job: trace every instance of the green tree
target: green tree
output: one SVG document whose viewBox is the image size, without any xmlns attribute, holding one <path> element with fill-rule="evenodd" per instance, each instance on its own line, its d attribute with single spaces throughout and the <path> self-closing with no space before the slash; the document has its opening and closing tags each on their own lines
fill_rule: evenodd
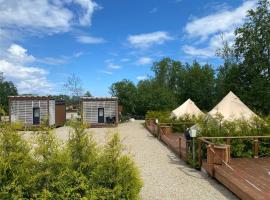
<svg viewBox="0 0 270 200">
<path fill-rule="evenodd" d="M 241 71 L 242 89 L 246 91 L 243 95 L 243 99 L 247 101 L 251 105 L 255 108 L 262 111 L 267 114 L 269 113 L 270 101 L 270 24 L 270 4 L 269 0 L 259 0 L 258 5 L 256 9 L 249 10 L 247 15 L 248 19 L 243 25 L 235 31 L 236 36 L 235 47 L 234 45 L 236 56 L 239 61 L 239 67 Z"/>
<path fill-rule="evenodd" d="M 138 169 L 134 167 L 134 163 L 130 157 L 122 154 L 125 147 L 121 144 L 119 134 L 113 134 L 104 149 L 100 158 L 100 162 L 98 166 L 94 171 L 93 174 L 94 183 L 96 183 L 95 188 L 93 191 L 92 195 L 96 196 L 100 199 L 116 199 L 114 200 L 123 199 L 140 199 L 139 194 L 140 190 L 142 186 L 142 182 L 139 177 L 139 173 Z"/>
<path fill-rule="evenodd" d="M 87 92 L 83 95 L 86 97 L 92 97 L 91 93 L 89 91 L 85 91 Z"/>
<path fill-rule="evenodd" d="M 164 86 L 162 86 L 156 83 L 156 81 L 150 80 L 143 80 L 145 81 L 140 81 L 137 86 L 138 93 L 137 97 L 136 106 L 136 113 L 140 115 L 145 115 L 147 111 L 151 110 L 154 111 L 165 111 L 172 110 L 177 105 L 176 98 L 174 94 L 171 90 Z"/>
<path fill-rule="evenodd" d="M 119 104 L 123 106 L 123 113 L 126 114 L 134 114 L 135 112 L 135 105 L 137 94 L 137 89 L 135 85 L 130 81 L 126 79 L 123 80 L 112 84 L 112 85 L 109 89 L 112 96 L 118 97 Z"/>
<path fill-rule="evenodd" d="M 209 65 L 208 64 L 201 66 L 198 62 L 194 61 L 192 65 L 187 65 L 185 75 L 183 79 L 183 85 L 181 89 L 182 91 L 182 98 L 183 102 L 190 98 L 197 104 L 199 108 L 205 110 L 209 110 L 213 105 L 213 98 L 215 90 L 214 91 L 215 83 L 215 74 L 213 68 Z"/>
<path fill-rule="evenodd" d="M 0 190 L 0 199 L 29 199 L 28 192 L 32 192 L 32 187 L 30 184 L 30 178 L 34 168 L 35 163 L 34 159 L 30 155 L 30 146 L 14 128 L 8 124 L 4 124 L 0 129 Z"/>
<path fill-rule="evenodd" d="M 224 59 L 224 65 L 219 70 L 217 81 L 217 91 L 219 97 L 230 90 L 232 90 L 246 103 L 253 108 L 266 114 L 270 113 L 269 109 L 270 105 L 270 25 L 270 12 L 269 10 L 270 4 L 269 0 L 258 0 L 258 8 L 249 10 L 247 14 L 247 19 L 245 23 L 234 32 L 236 37 L 234 45 L 229 49 L 228 46 L 224 46 L 223 50 L 221 51 L 221 55 Z"/>
<path fill-rule="evenodd" d="M 8 114 L 9 110 L 8 109 L 8 96 L 13 96 L 18 95 L 17 89 L 13 83 L 14 82 L 9 81 L 5 81 L 3 76 L 4 75 L 0 73 L 0 105 L 1 105 L 3 110 Z"/>
<path fill-rule="evenodd" d="M 158 62 L 154 62 L 153 66 L 151 68 L 155 75 L 153 79 L 156 83 L 157 84 L 163 87 L 166 87 L 173 91 L 176 95 L 178 91 L 179 93 L 179 88 L 181 84 L 182 78 L 183 80 L 184 67 L 181 62 L 173 60 L 169 58 L 164 58 Z"/>
</svg>

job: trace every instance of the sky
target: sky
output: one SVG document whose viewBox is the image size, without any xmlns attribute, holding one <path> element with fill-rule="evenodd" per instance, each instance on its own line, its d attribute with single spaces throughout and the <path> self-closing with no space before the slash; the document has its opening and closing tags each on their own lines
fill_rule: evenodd
<svg viewBox="0 0 270 200">
<path fill-rule="evenodd" d="M 151 67 L 153 62 L 158 61 L 166 56 L 184 63 L 191 63 L 195 60 L 202 64 L 209 63 L 216 69 L 222 62 L 216 55 L 216 50 L 222 46 L 223 41 L 233 42 L 235 28 L 240 26 L 245 21 L 246 11 L 256 7 L 256 0 L 229 0 L 225 1 L 203 0 L 87 0 L 0 0 L 0 72 L 4 73 L 5 79 L 14 82 L 20 94 L 30 93 L 40 95 L 50 95 L 68 93 L 63 86 L 70 74 L 74 74 L 81 79 L 84 91 L 90 91 L 93 96 L 110 96 L 109 88 L 112 83 L 124 79 L 128 79 L 136 83 L 152 76 Z"/>
</svg>

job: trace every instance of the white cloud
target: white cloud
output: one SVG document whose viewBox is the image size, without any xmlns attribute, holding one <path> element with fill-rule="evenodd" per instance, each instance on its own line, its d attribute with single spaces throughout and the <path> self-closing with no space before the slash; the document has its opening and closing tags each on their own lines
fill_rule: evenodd
<svg viewBox="0 0 270 200">
<path fill-rule="evenodd" d="M 100 70 L 99 72 L 104 74 L 111 75 L 112 75 L 112 72 L 110 71 L 104 70 Z"/>
<path fill-rule="evenodd" d="M 79 4 L 83 9 L 80 14 L 79 19 L 81 25 L 87 25 L 91 24 L 91 20 L 92 14 L 93 14 L 95 10 L 99 9 L 103 8 L 102 7 L 98 5 L 98 4 L 91 0 L 73 0 L 73 2 Z"/>
<path fill-rule="evenodd" d="M 156 32 L 148 33 L 135 35 L 131 35 L 128 37 L 128 41 L 130 44 L 132 46 L 136 48 L 147 48 L 153 46 L 151 45 L 160 44 L 158 45 L 162 44 L 167 41 L 173 39 L 169 34 L 169 33 L 162 31 L 158 31 Z"/>
<path fill-rule="evenodd" d="M 91 25 L 91 21 L 94 11 L 100 7 L 92 0 L 35 0 L 37 1 L 29 0 L 20 0 L 16 1 L 12 0 L 1 0 L 0 7 L 0 22 L 0 29 L 10 32 L 14 32 L 15 28 L 18 32 L 31 33 L 46 34 L 50 34 L 68 31 L 74 26 L 84 26 Z M 78 7 L 75 9 L 71 9 L 72 4 Z"/>
<path fill-rule="evenodd" d="M 110 69 L 120 69 L 121 67 L 121 66 L 114 63 L 113 59 L 108 59 L 104 61 L 107 65 L 107 68 Z"/>
<path fill-rule="evenodd" d="M 141 76 L 137 76 L 136 79 L 139 80 L 146 80 L 148 77 L 145 75 Z"/>
<path fill-rule="evenodd" d="M 98 44 L 103 43 L 106 41 L 102 38 L 89 36 L 78 36 L 77 39 L 78 42 L 86 44 Z"/>
<path fill-rule="evenodd" d="M 38 93 L 49 93 L 54 86 L 47 78 L 50 73 L 40 67 L 36 66 L 33 67 L 33 62 L 38 63 L 43 63 L 55 65 L 63 64 L 72 58 L 78 58 L 82 53 L 78 53 L 68 57 L 62 56 L 58 58 L 49 57 L 41 58 L 36 58 L 28 53 L 26 49 L 16 44 L 11 44 L 21 40 L 28 36 L 37 36 L 50 35 L 58 33 L 70 31 L 76 28 L 84 26 L 90 26 L 91 24 L 93 13 L 97 10 L 101 8 L 94 0 L 13 0 L 0 0 L 0 51 L 0 71 L 4 72 L 6 77 L 14 82 L 18 88 L 20 93 L 29 93 L 38 91 Z"/>
<path fill-rule="evenodd" d="M 14 61 L 21 63 L 33 62 L 36 59 L 31 55 L 27 55 L 27 50 L 24 48 L 16 44 L 12 44 L 8 49 L 7 51 L 8 51 L 10 59 L 12 59 Z"/>
<path fill-rule="evenodd" d="M 81 52 L 77 52 L 70 56 L 65 56 L 55 57 L 51 57 L 39 58 L 35 59 L 37 62 L 46 64 L 51 65 L 62 65 L 68 63 L 71 59 L 78 58 L 84 54 L 84 53 L 80 51 Z"/>
<path fill-rule="evenodd" d="M 120 69 L 122 67 L 119 65 L 117 65 L 113 63 L 109 63 L 108 66 L 108 68 L 113 69 Z"/>
<path fill-rule="evenodd" d="M 220 12 L 209 15 L 201 18 L 195 19 L 188 23 L 185 27 L 185 31 L 187 35 L 187 39 L 194 39 L 197 41 L 191 45 L 185 45 L 181 48 L 185 53 L 193 56 L 214 57 L 217 49 L 221 48 L 223 44 L 223 41 L 227 41 L 231 45 L 235 38 L 234 33 L 235 28 L 243 24 L 246 18 L 247 11 L 251 9 L 256 7 L 256 0 L 249 0 L 251 1 L 246 1 L 239 7 L 229 11 L 229 8 L 224 7 L 224 9 Z M 203 47 L 197 47 L 198 43 L 203 43 L 207 46 Z"/>
<path fill-rule="evenodd" d="M 185 30 L 188 35 L 189 36 L 194 37 L 198 37 L 207 38 L 209 35 L 218 33 L 227 32 L 232 30 L 244 22 L 247 10 L 248 10 L 255 7 L 256 5 L 256 1 L 251 0 L 253 1 L 248 1 L 244 2 L 241 6 L 235 9 L 230 11 L 228 10 L 223 11 L 219 13 L 212 14 L 202 18 L 196 19 L 190 22 L 186 25 Z"/>
<path fill-rule="evenodd" d="M 142 57 L 137 61 L 139 65 L 144 65 L 152 63 L 152 58 L 148 57 Z"/>
<path fill-rule="evenodd" d="M 12 44 L 6 51 L 5 57 L 0 58 L 0 71 L 3 72 L 5 77 L 10 80 L 14 81 L 20 93 L 35 93 L 46 94 L 52 91 L 53 85 L 47 79 L 48 72 L 42 68 L 38 67 L 31 67 L 26 64 L 32 62 L 36 59 L 32 56 L 27 54 L 27 50 L 24 48 L 16 44 Z"/>
<path fill-rule="evenodd" d="M 215 52 L 208 48 L 196 48 L 192 46 L 188 45 L 184 45 L 183 47 L 183 51 L 187 54 L 193 56 L 209 57 L 215 56 Z"/>
</svg>

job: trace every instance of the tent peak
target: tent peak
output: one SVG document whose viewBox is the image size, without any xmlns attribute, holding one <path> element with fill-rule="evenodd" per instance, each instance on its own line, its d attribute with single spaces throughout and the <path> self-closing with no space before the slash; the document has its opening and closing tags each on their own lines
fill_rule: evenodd
<svg viewBox="0 0 270 200">
<path fill-rule="evenodd" d="M 181 117 L 185 115 L 196 116 L 202 115 L 204 114 L 196 105 L 190 98 L 187 100 L 177 108 L 176 109 L 172 111 L 172 116 L 177 117 L 177 118 Z"/>
<path fill-rule="evenodd" d="M 249 119 L 257 115 L 252 111 L 241 101 L 239 97 L 238 97 L 231 91 L 208 113 L 212 116 L 214 116 L 219 113 L 227 120 L 234 120 L 243 118 L 245 119 Z"/>
</svg>

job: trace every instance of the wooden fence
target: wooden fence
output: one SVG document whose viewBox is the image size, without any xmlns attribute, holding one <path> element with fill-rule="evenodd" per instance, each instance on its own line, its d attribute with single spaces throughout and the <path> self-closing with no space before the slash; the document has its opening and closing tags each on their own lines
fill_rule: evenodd
<svg viewBox="0 0 270 200">
<path fill-rule="evenodd" d="M 201 166 L 202 164 L 202 145 L 205 144 L 212 147 L 217 144 L 214 143 L 213 140 L 223 140 L 226 145 L 230 146 L 232 140 L 249 140 L 253 142 L 253 150 L 254 158 L 258 158 L 259 156 L 259 141 L 262 139 L 269 139 L 270 141 L 270 136 L 232 136 L 230 137 L 200 137 L 197 139 L 198 143 L 198 150 L 197 148 L 198 154 L 198 161 Z"/>
</svg>

